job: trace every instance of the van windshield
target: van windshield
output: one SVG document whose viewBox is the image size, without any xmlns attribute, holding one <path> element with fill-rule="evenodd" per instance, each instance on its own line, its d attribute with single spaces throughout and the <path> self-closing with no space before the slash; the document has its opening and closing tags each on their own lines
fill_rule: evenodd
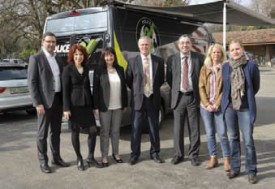
<svg viewBox="0 0 275 189">
<path fill-rule="evenodd" d="M 52 32 L 56 34 L 62 33 L 62 34 L 66 33 L 67 34 L 84 33 L 99 32 L 106 31 L 107 29 L 107 12 L 98 12 L 96 13 L 88 14 L 75 16 L 71 16 L 59 18 L 48 19 L 45 26 L 45 31 L 47 32 L 48 31 Z"/>
</svg>

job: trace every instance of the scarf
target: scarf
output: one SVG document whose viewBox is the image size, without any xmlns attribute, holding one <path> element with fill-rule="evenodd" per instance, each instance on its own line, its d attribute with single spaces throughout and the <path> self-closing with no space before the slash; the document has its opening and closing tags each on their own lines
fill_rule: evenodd
<svg viewBox="0 0 275 189">
<path fill-rule="evenodd" d="M 245 55 L 244 55 L 239 58 L 240 59 L 235 60 L 231 59 L 229 61 L 229 65 L 230 65 L 232 69 L 230 77 L 231 83 L 231 97 L 232 101 L 233 109 L 238 110 L 239 110 L 242 104 L 242 97 L 244 96 L 245 92 L 245 82 L 244 73 L 242 69 L 242 66 L 246 64 L 247 62 Z"/>
</svg>

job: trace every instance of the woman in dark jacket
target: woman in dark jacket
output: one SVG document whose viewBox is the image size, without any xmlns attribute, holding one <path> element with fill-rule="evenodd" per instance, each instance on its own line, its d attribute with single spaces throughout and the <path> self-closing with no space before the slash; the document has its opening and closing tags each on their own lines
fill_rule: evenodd
<svg viewBox="0 0 275 189">
<path fill-rule="evenodd" d="M 70 121 L 72 132 L 71 138 L 72 142 L 77 158 L 77 166 L 79 170 L 85 170 L 81 153 L 80 148 L 79 133 L 81 129 L 88 129 L 88 142 L 89 154 L 87 160 L 88 165 L 93 164 L 97 167 L 101 167 L 94 158 L 94 153 L 96 141 L 96 127 L 95 118 L 93 112 L 93 98 L 91 93 L 89 77 L 89 71 L 87 67 L 84 63 L 87 63 L 88 55 L 85 48 L 80 45 L 76 44 L 71 47 L 68 56 L 68 64 L 64 69 L 62 77 L 63 85 L 63 104 L 64 115 L 65 119 Z"/>
<path fill-rule="evenodd" d="M 240 135 L 242 137 L 245 148 L 245 159 L 246 171 L 248 175 L 248 179 L 249 183 L 254 184 L 257 182 L 257 161 L 256 152 L 253 135 L 254 123 L 256 119 L 256 103 L 255 96 L 260 87 L 260 75 L 258 67 L 254 60 L 250 60 L 245 56 L 243 47 L 240 41 L 233 41 L 229 44 L 230 60 L 223 65 L 222 74 L 223 86 L 221 106 L 229 133 L 231 152 L 231 170 L 227 176 L 231 179 L 237 177 L 240 173 L 241 160 Z M 241 130 L 242 135 L 239 134 Z"/>
<path fill-rule="evenodd" d="M 117 60 L 114 49 L 107 47 L 102 51 L 101 60 L 101 65 L 95 70 L 94 75 L 93 86 L 94 102 L 94 106 L 96 110 L 96 114 L 99 114 L 101 124 L 100 137 L 101 148 L 102 158 L 102 163 L 103 167 L 107 167 L 109 165 L 108 160 L 109 138 L 111 136 L 112 150 L 112 157 L 118 164 L 123 162 L 119 155 L 119 138 L 120 130 L 122 115 L 122 111 L 126 109 L 127 103 L 127 90 L 125 81 L 125 77 L 123 68 L 118 65 Z"/>
</svg>

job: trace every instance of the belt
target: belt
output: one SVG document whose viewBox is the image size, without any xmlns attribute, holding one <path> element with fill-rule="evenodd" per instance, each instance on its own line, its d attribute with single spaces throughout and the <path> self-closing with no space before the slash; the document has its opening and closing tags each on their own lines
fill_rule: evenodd
<svg viewBox="0 0 275 189">
<path fill-rule="evenodd" d="M 193 91 L 190 91 L 186 92 L 180 92 L 180 94 L 182 94 L 184 96 L 189 96 L 193 95 Z"/>
</svg>

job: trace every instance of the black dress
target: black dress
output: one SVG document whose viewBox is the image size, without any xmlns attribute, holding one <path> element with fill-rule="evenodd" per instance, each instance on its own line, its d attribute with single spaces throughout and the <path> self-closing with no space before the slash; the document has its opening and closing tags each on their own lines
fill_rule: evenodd
<svg viewBox="0 0 275 189">
<path fill-rule="evenodd" d="M 79 73 L 75 65 L 67 65 L 64 69 L 62 77 L 63 85 L 63 111 L 71 111 L 71 116 L 70 121 L 74 124 L 78 125 L 82 128 L 85 128 L 96 125 L 95 118 L 93 112 L 93 98 L 91 93 L 89 77 L 89 72 L 88 68 L 84 66 L 82 75 Z"/>
</svg>

